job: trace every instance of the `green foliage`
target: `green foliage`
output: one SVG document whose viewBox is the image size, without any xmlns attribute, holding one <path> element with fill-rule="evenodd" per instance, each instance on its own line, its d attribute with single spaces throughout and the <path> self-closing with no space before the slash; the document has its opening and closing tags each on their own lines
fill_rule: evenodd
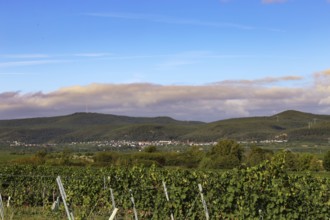
<svg viewBox="0 0 330 220">
<path fill-rule="evenodd" d="M 294 171 L 298 171 L 299 167 L 298 160 L 298 155 L 290 151 L 285 150 L 284 152 L 283 150 L 283 154 L 285 159 L 285 166 L 286 170 Z"/>
<path fill-rule="evenodd" d="M 192 146 L 178 156 L 177 160 L 179 160 L 181 166 L 189 168 L 197 168 L 202 160 L 204 158 L 205 154 L 199 146 Z"/>
<path fill-rule="evenodd" d="M 275 158 L 281 157 L 285 158 L 284 166 L 286 170 L 291 171 L 308 171 L 306 170 L 315 171 L 319 171 L 323 169 L 321 161 L 319 161 L 315 155 L 304 153 L 294 153 L 288 150 L 282 150 L 284 151 L 279 151 L 275 156 Z"/>
<path fill-rule="evenodd" d="M 325 155 L 323 160 L 323 164 L 324 168 L 328 171 L 330 171 L 330 151 L 328 151 Z"/>
<path fill-rule="evenodd" d="M 200 167 L 207 168 L 213 168 L 228 169 L 236 167 L 239 167 L 243 158 L 244 149 L 236 142 L 232 140 L 220 140 L 217 145 L 213 146 L 206 156 L 202 161 L 200 165 Z"/>
<path fill-rule="evenodd" d="M 141 153 L 136 153 L 131 155 L 132 160 L 132 164 L 137 165 L 142 165 L 149 166 L 153 164 L 160 166 L 164 166 L 166 163 L 166 159 L 164 154 L 160 153 L 155 153 L 139 152 Z"/>
<path fill-rule="evenodd" d="M 60 164 L 63 165 L 70 165 L 70 162 L 72 155 L 73 152 L 68 148 L 65 148 L 61 153 L 60 160 Z"/>
<path fill-rule="evenodd" d="M 309 169 L 307 170 L 314 171 L 319 171 L 324 170 L 324 168 L 321 160 L 318 160 L 314 155 L 310 162 L 309 167 Z"/>
<path fill-rule="evenodd" d="M 311 161 L 313 160 L 314 156 L 312 154 L 308 154 L 304 153 L 305 154 L 299 154 L 297 160 L 297 170 L 300 171 L 309 170 L 309 169 L 311 165 Z"/>
<path fill-rule="evenodd" d="M 277 154 L 272 161 L 266 161 L 257 166 L 241 169 L 235 169 L 226 172 L 179 169 L 157 169 L 154 165 L 148 168 L 139 166 L 130 168 L 120 167 L 116 168 L 112 167 L 99 169 L 93 168 L 65 167 L 29 166 L 0 166 L 0 191 L 5 201 L 11 196 L 11 208 L 28 207 L 43 207 L 44 211 L 43 215 L 50 219 L 59 219 L 64 218 L 64 209 L 61 204 L 59 212 L 50 212 L 50 206 L 59 194 L 55 179 L 57 175 L 61 175 L 68 199 L 68 203 L 73 210 L 76 219 L 95 219 L 91 216 L 98 216 L 109 217 L 112 206 L 109 196 L 109 186 L 113 189 L 115 199 L 119 212 L 117 218 L 122 219 L 129 219 L 133 217 L 129 189 L 133 193 L 139 217 L 143 219 L 169 219 L 170 210 L 174 213 L 175 219 L 205 219 L 197 185 L 202 183 L 205 199 L 212 219 L 328 219 L 330 215 L 330 179 L 314 177 L 308 174 L 302 175 L 289 175 L 285 169 L 285 154 Z M 170 202 L 166 201 L 162 181 L 166 181 Z"/>
<path fill-rule="evenodd" d="M 143 151 L 149 153 L 153 153 L 157 151 L 157 147 L 152 145 L 150 146 L 145 147 Z"/>
<path fill-rule="evenodd" d="M 257 165 L 266 160 L 270 160 L 273 155 L 273 152 L 270 150 L 259 148 L 261 147 L 252 146 L 246 158 L 246 164 L 249 166 L 253 166 Z"/>
<path fill-rule="evenodd" d="M 111 163 L 115 164 L 119 156 L 118 153 L 114 152 L 99 152 L 95 154 L 93 158 L 96 163 Z"/>
<path fill-rule="evenodd" d="M 44 159 L 47 155 L 47 151 L 45 150 L 41 150 L 37 152 L 35 156 L 39 158 Z"/>
</svg>

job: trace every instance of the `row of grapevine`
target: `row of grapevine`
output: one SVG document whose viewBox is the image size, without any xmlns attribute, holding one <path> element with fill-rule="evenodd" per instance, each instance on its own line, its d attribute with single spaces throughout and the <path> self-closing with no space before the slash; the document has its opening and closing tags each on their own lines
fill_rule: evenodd
<svg viewBox="0 0 330 220">
<path fill-rule="evenodd" d="M 68 203 L 73 210 L 74 215 L 82 219 L 89 219 L 92 215 L 109 216 L 113 207 L 110 194 L 110 187 L 113 191 L 116 204 L 119 209 L 118 214 L 119 219 L 128 217 L 133 218 L 131 193 L 134 197 L 135 203 L 139 218 L 144 219 L 170 219 L 171 213 L 175 219 L 206 219 L 205 208 L 202 203 L 198 184 L 202 186 L 204 199 L 210 219 L 330 219 L 330 180 L 325 178 L 317 178 L 310 175 L 292 175 L 284 171 L 282 161 L 268 161 L 256 167 L 241 169 L 236 169 L 224 172 L 200 170 L 166 169 L 138 167 L 128 168 L 94 168 L 27 166 L 9 166 L 0 168 L 0 192 L 4 201 L 11 197 L 11 206 L 16 207 L 24 206 L 29 207 L 43 207 L 48 210 L 59 195 L 58 187 L 55 182 L 56 176 L 60 175 L 66 191 Z M 163 182 L 166 182 L 169 200 L 165 196 Z"/>
</svg>

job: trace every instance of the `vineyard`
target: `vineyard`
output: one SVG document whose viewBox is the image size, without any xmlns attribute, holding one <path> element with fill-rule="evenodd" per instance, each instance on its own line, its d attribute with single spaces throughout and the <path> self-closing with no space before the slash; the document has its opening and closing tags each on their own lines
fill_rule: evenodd
<svg viewBox="0 0 330 220">
<path fill-rule="evenodd" d="M 176 219 L 206 219 L 208 214 L 210 219 L 330 219 L 330 180 L 326 178 L 319 178 L 308 174 L 304 175 L 298 175 L 288 174 L 283 168 L 283 160 L 277 158 L 277 160 L 264 162 L 259 166 L 222 172 L 214 170 L 191 170 L 171 168 L 139 167 L 128 168 L 122 167 L 97 168 L 30 166 L 1 166 L 0 171 L 0 193 L 2 197 L 4 215 L 9 219 L 21 219 L 25 215 L 36 216 L 31 219 L 67 219 L 63 205 L 60 201 L 58 210 L 51 210 L 60 196 L 59 188 L 55 181 L 57 176 L 61 177 L 67 196 L 67 203 L 76 219 L 108 219 L 114 207 L 113 199 L 119 209 L 115 219 L 134 219 L 134 212 L 132 198 L 134 198 L 137 217 L 141 219 L 171 219 L 171 215 Z M 202 194 L 199 188 L 198 183 L 202 188 Z M 167 198 L 165 191 L 169 192 Z M 163 183 L 166 183 L 166 190 Z"/>
</svg>

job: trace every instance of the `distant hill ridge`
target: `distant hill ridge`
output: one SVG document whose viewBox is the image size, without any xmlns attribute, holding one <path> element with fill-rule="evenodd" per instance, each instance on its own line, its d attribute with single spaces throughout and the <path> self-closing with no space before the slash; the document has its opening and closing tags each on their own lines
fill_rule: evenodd
<svg viewBox="0 0 330 220">
<path fill-rule="evenodd" d="M 19 141 L 27 143 L 56 143 L 78 141 L 119 140 L 152 141 L 150 140 L 168 140 L 215 141 L 225 138 L 229 138 L 244 141 L 272 139 L 285 136 L 290 141 L 324 141 L 330 138 L 330 115 L 319 115 L 290 110 L 272 116 L 239 118 L 221 120 L 209 123 L 194 121 L 182 121 L 167 117 L 133 117 L 94 113 L 76 113 L 64 116 L 36 118 L 5 120 L 0 120 L 0 141 Z"/>
<path fill-rule="evenodd" d="M 162 117 L 134 117 L 114 115 L 110 114 L 92 113 L 85 113 L 79 112 L 73 114 L 64 116 L 32 118 L 22 119 L 0 120 L 0 126 L 4 125 L 9 126 L 16 126 L 37 125 L 52 123 L 65 124 L 75 124 L 79 125 L 84 124 L 107 124 L 111 123 L 114 124 L 118 124 L 153 123 L 165 124 L 176 123 L 188 123 L 185 121 L 179 121 L 169 117 L 164 116 Z M 187 122 L 190 123 L 204 123 L 202 122 Z"/>
</svg>

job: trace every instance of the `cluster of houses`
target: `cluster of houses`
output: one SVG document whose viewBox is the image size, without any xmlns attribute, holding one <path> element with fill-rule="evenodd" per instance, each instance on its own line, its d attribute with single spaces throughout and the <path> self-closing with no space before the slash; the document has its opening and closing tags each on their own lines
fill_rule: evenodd
<svg viewBox="0 0 330 220">
<path fill-rule="evenodd" d="M 189 146 L 207 146 L 214 145 L 218 142 L 196 142 L 184 141 L 186 142 L 180 141 L 168 140 L 148 141 L 137 141 L 117 140 L 111 140 L 107 141 L 100 141 L 80 142 L 73 142 L 69 144 L 72 145 L 91 145 L 99 147 L 109 147 L 107 146 L 114 147 L 127 147 L 127 146 L 131 147 L 142 148 L 146 146 L 180 146 L 184 145 Z"/>
<path fill-rule="evenodd" d="M 140 141 L 118 140 L 108 140 L 106 141 L 96 141 L 76 142 L 66 143 L 66 145 L 73 146 L 79 146 L 83 145 L 87 146 L 104 147 L 116 147 L 120 148 L 121 147 L 142 148 L 146 146 L 160 146 L 158 147 L 167 146 L 212 146 L 218 143 L 216 141 L 208 142 L 184 141 L 167 140 L 147 141 Z M 238 143 L 243 144 L 260 144 L 283 143 L 287 143 L 288 140 L 283 136 L 277 136 L 273 139 L 263 140 L 255 141 L 257 140 L 242 141 L 238 141 Z M 8 141 L 7 144 L 12 147 L 18 146 L 23 147 L 36 147 L 40 146 L 49 147 L 54 147 L 58 145 L 64 145 L 62 144 L 40 144 L 26 143 L 18 141 Z"/>
</svg>

